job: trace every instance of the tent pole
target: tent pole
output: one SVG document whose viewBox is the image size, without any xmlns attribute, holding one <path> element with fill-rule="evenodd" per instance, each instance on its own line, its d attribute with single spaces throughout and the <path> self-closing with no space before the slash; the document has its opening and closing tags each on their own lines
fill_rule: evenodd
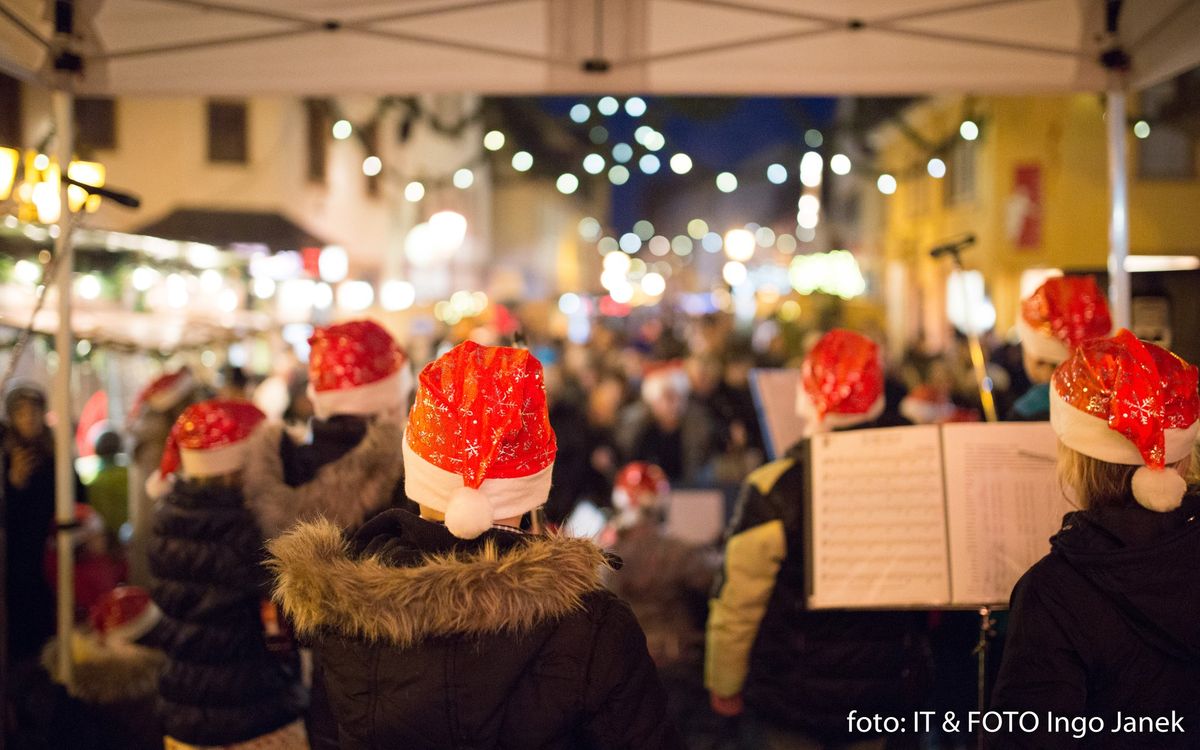
<svg viewBox="0 0 1200 750">
<path fill-rule="evenodd" d="M 57 359 L 52 402 L 56 418 L 54 427 L 55 449 L 55 515 L 57 523 L 57 598 L 58 676 L 63 685 L 73 685 L 72 651 L 70 643 L 74 620 L 74 556 L 72 527 L 75 523 L 75 475 L 73 463 L 72 428 L 72 415 L 70 395 L 71 371 L 74 348 L 71 320 L 73 264 L 72 225 L 65 178 L 60 191 L 61 208 L 55 249 L 56 285 L 58 293 L 58 327 L 54 337 Z M 69 88 L 60 85 L 52 94 L 57 159 L 64 178 L 73 153 L 74 98 Z"/>
<path fill-rule="evenodd" d="M 1130 277 L 1124 266 L 1129 249 L 1128 204 L 1128 168 L 1126 126 L 1127 117 L 1126 100 L 1122 77 L 1114 74 L 1106 98 L 1106 126 L 1108 146 L 1108 169 L 1110 196 L 1108 269 L 1110 304 L 1115 327 L 1128 329 L 1131 325 L 1131 294 Z"/>
</svg>

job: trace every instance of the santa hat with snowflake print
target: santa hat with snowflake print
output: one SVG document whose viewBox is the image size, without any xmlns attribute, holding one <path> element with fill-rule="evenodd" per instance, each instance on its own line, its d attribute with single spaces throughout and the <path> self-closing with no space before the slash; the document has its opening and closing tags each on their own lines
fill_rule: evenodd
<svg viewBox="0 0 1200 750">
<path fill-rule="evenodd" d="M 1200 397 L 1197 392 L 1198 369 L 1165 349 L 1139 340 L 1124 328 L 1112 337 L 1085 342 L 1055 371 L 1051 386 L 1050 421 L 1061 442 L 1070 449 L 1107 463 L 1139 466 L 1132 477 L 1132 492 L 1139 505 L 1163 513 L 1178 508 L 1187 489 L 1184 479 L 1169 466 L 1190 456 L 1200 423 Z"/>
<path fill-rule="evenodd" d="M 1091 276 L 1061 276 L 1048 279 L 1029 296 L 1022 300 L 1017 325 L 1022 347 L 1035 358 L 1053 364 L 1059 364 L 1067 358 L 1072 350 L 1087 340 L 1109 336 L 1112 332 L 1112 324 L 1106 297 Z"/>
<path fill-rule="evenodd" d="M 249 401 L 237 399 L 214 399 L 189 406 L 176 420 L 166 442 L 160 468 L 145 482 L 149 496 L 159 498 L 169 491 L 174 476 L 181 471 L 188 478 L 200 478 L 232 474 L 244 466 L 249 449 L 248 439 L 259 424 L 265 420 L 265 415 Z"/>
<path fill-rule="evenodd" d="M 340 415 L 368 416 L 392 413 L 402 416 L 412 389 L 412 381 L 407 354 L 381 325 L 369 319 L 346 322 L 315 330 L 309 341 L 310 346 L 308 394 L 318 420 Z"/>
<path fill-rule="evenodd" d="M 425 367 L 419 375 L 416 395 L 403 444 L 406 495 L 416 503 L 444 514 L 447 529 L 458 538 L 471 539 L 483 533 L 497 520 L 517 517 L 546 503 L 557 445 L 549 420 L 541 362 L 524 349 L 483 346 L 467 340 Z"/>
</svg>

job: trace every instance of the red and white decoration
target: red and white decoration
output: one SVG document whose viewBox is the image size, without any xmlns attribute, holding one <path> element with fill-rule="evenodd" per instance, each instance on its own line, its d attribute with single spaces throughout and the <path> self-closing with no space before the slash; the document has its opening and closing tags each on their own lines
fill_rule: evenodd
<svg viewBox="0 0 1200 750">
<path fill-rule="evenodd" d="M 185 368 L 172 373 L 165 374 L 157 378 L 139 392 L 130 411 L 131 416 L 137 417 L 143 407 L 148 407 L 156 411 L 165 412 L 178 404 L 193 391 L 196 386 L 196 382 L 190 371 Z"/>
<path fill-rule="evenodd" d="M 1200 398 L 1197 394 L 1197 368 L 1161 347 L 1140 341 L 1124 328 L 1113 337 L 1085 342 L 1056 370 L 1051 384 L 1050 421 L 1062 443 L 1077 452 L 1109 463 L 1141 466 L 1134 474 L 1132 491 L 1138 503 L 1152 510 L 1163 512 L 1179 507 L 1187 486 L 1183 478 L 1170 466 L 1190 456 L 1200 424 Z"/>
<path fill-rule="evenodd" d="M 1066 360 L 1072 350 L 1087 340 L 1109 336 L 1113 330 L 1106 297 L 1091 276 L 1062 276 L 1049 279 L 1022 302 L 1017 326 L 1023 348 L 1033 358 L 1053 364 L 1058 364 Z"/>
<path fill-rule="evenodd" d="M 119 586 L 106 594 L 89 610 L 89 621 L 92 628 L 101 639 L 106 641 L 115 640 L 127 643 L 132 643 L 149 633 L 161 618 L 162 614 L 145 589 L 134 586 Z"/>
<path fill-rule="evenodd" d="M 479 536 L 497 520 L 517 517 L 542 505 L 548 496 L 557 443 L 549 422 L 542 365 L 527 350 L 504 347 L 487 347 L 467 340 L 424 368 L 419 376 L 416 401 L 411 412 L 403 446 L 406 494 L 412 501 L 445 514 L 446 529 L 459 538 L 470 539 Z"/>
<path fill-rule="evenodd" d="M 666 474 L 658 465 L 642 462 L 632 462 L 620 469 L 615 478 L 612 499 L 613 506 L 617 512 L 617 525 L 623 527 L 631 526 L 637 523 L 645 511 L 661 507 L 666 501 L 670 492 L 670 486 Z"/>
<path fill-rule="evenodd" d="M 308 393 L 318 419 L 325 419 L 338 415 L 369 416 L 405 410 L 412 386 L 407 354 L 383 327 L 371 320 L 358 320 L 316 329 L 310 338 L 309 379 Z"/>
<path fill-rule="evenodd" d="M 641 386 L 642 399 L 647 403 L 656 403 L 660 401 L 670 393 L 680 400 L 686 399 L 690 389 L 690 382 L 682 363 L 677 361 L 670 361 L 648 368 L 643 375 Z"/>
<path fill-rule="evenodd" d="M 803 362 L 797 398 L 797 413 L 805 419 L 805 432 L 809 435 L 837 428 L 853 426 L 877 420 L 882 413 L 885 405 L 883 393 L 883 372 L 877 345 L 870 339 L 860 334 L 842 329 L 834 329 L 825 334 L 812 349 Z"/>
<path fill-rule="evenodd" d="M 152 497 L 162 496 L 169 489 L 171 478 L 180 471 L 187 477 L 197 478 L 229 474 L 241 469 L 245 462 L 248 449 L 247 439 L 266 416 L 249 401 L 229 399 L 215 399 L 188 406 L 176 421 L 167 440 L 159 470 L 147 482 L 147 490 Z"/>
</svg>

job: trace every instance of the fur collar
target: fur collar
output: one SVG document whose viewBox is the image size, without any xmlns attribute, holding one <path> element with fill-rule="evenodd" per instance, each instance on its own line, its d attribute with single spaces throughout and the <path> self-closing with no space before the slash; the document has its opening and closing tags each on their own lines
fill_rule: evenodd
<svg viewBox="0 0 1200 750">
<path fill-rule="evenodd" d="M 71 696 L 87 703 L 100 705 L 145 699 L 157 694 L 159 673 L 166 663 L 164 652 L 148 647 L 126 643 L 104 644 L 90 635 L 77 632 L 72 633 L 73 667 L 73 682 L 67 687 Z M 52 639 L 44 648 L 41 657 L 42 666 L 58 682 L 58 639 Z"/>
<path fill-rule="evenodd" d="M 279 441 L 284 437 L 284 425 L 273 423 L 262 426 L 251 436 L 243 483 L 247 506 L 255 516 L 264 535 L 269 539 L 277 536 L 297 522 L 324 516 L 342 528 L 355 527 L 373 512 L 387 507 L 391 502 L 393 492 L 403 476 L 401 445 L 403 434 L 401 427 L 391 422 L 375 421 L 368 429 L 362 441 L 341 458 L 322 467 L 312 481 L 298 487 L 291 487 L 285 481 Z"/>
<path fill-rule="evenodd" d="M 346 540 L 334 524 L 324 520 L 299 525 L 268 545 L 272 556 L 268 563 L 277 577 L 274 594 L 300 635 L 312 635 L 320 631 L 405 647 L 434 636 L 527 632 L 544 621 L 559 619 L 582 608 L 584 595 L 601 587 L 600 570 L 607 564 L 603 552 L 589 541 L 564 537 L 528 537 L 501 554 L 493 541 L 486 541 L 474 551 L 428 556 L 416 567 L 394 567 L 373 556 L 354 558 Z"/>
</svg>

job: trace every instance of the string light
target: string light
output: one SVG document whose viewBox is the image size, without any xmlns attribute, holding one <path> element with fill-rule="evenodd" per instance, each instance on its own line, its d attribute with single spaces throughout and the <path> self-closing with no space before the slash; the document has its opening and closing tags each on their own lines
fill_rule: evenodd
<svg viewBox="0 0 1200 750">
<path fill-rule="evenodd" d="M 640 97 L 635 96 L 628 99 L 625 104 L 625 110 L 628 115 L 632 117 L 639 117 L 646 112 L 647 106 L 644 100 Z"/>
<path fill-rule="evenodd" d="M 401 311 L 410 308 L 415 302 L 416 291 L 414 285 L 407 281 L 394 279 L 383 282 L 379 294 L 381 307 L 389 311 Z"/>
<path fill-rule="evenodd" d="M 683 153 L 676 153 L 670 159 L 670 166 L 673 172 L 682 175 L 687 173 L 692 169 L 693 165 L 692 159 L 687 155 Z"/>
<path fill-rule="evenodd" d="M 454 173 L 452 180 L 455 187 L 461 189 L 466 189 L 472 186 L 474 179 L 474 175 L 471 169 L 465 168 L 461 168 Z"/>
<path fill-rule="evenodd" d="M 881 174 L 877 181 L 877 186 L 880 192 L 886 195 L 890 195 L 895 193 L 897 188 L 897 182 L 895 177 L 889 174 Z"/>
<path fill-rule="evenodd" d="M 346 140 L 353 134 L 353 126 L 348 120 L 340 119 L 333 124 L 332 129 L 332 135 L 335 140 Z"/>
<path fill-rule="evenodd" d="M 730 193 L 736 190 L 738 186 L 738 182 L 736 176 L 729 172 L 722 172 L 716 176 L 716 185 L 719 190 L 724 193 Z"/>
<path fill-rule="evenodd" d="M 690 237 L 697 240 L 702 239 L 708 231 L 708 225 L 704 220 L 697 218 L 688 222 L 687 227 L 687 232 Z"/>
<path fill-rule="evenodd" d="M 654 174 L 659 171 L 661 164 L 657 156 L 653 154 L 644 154 L 639 160 L 639 166 L 643 173 L 648 174 Z"/>
<path fill-rule="evenodd" d="M 738 261 L 730 261 L 724 264 L 722 271 L 722 276 L 726 283 L 735 287 L 740 285 L 746 281 L 748 274 L 747 270 L 744 264 Z"/>
<path fill-rule="evenodd" d="M 364 174 L 369 177 L 373 177 L 379 175 L 382 170 L 382 163 L 379 157 L 373 155 L 365 158 L 362 164 L 362 170 Z"/>
<path fill-rule="evenodd" d="M 484 135 L 483 144 L 486 149 L 492 151 L 497 151 L 504 147 L 506 139 L 504 134 L 497 130 L 492 130 Z"/>
<path fill-rule="evenodd" d="M 677 256 L 684 257 L 690 255 L 693 249 L 694 245 L 691 237 L 684 235 L 676 235 L 671 242 L 671 249 Z"/>
<path fill-rule="evenodd" d="M 934 158 L 930 159 L 927 165 L 927 171 L 930 176 L 936 179 L 940 179 L 944 177 L 946 173 L 946 164 L 941 158 Z"/>
<path fill-rule="evenodd" d="M 819 148 L 823 143 L 823 135 L 817 129 L 810 129 L 805 132 L 804 140 L 807 146 L 811 148 Z"/>
<path fill-rule="evenodd" d="M 633 232 L 629 232 L 622 235 L 619 241 L 619 246 L 621 250 L 630 255 L 637 253 L 641 248 L 642 244 L 642 240 L 638 235 Z"/>
<path fill-rule="evenodd" d="M 1150 135 L 1151 129 L 1149 123 L 1144 120 L 1140 120 L 1135 123 L 1133 129 L 1134 135 L 1139 139 L 1145 139 Z"/>
<path fill-rule="evenodd" d="M 532 168 L 534 159 L 528 151 L 518 151 L 513 156 L 511 162 L 513 169 L 519 172 L 525 172 Z"/>
<path fill-rule="evenodd" d="M 622 185 L 626 183 L 630 177 L 630 173 L 627 167 L 619 164 L 610 168 L 608 175 L 610 182 L 614 185 Z"/>
<path fill-rule="evenodd" d="M 768 181 L 774 184 L 783 184 L 787 179 L 787 170 L 782 164 L 774 163 L 767 167 L 766 173 Z"/>
<path fill-rule="evenodd" d="M 851 160 L 844 154 L 839 153 L 832 156 L 830 160 L 830 167 L 831 171 L 838 175 L 843 176 L 848 174 L 851 170 Z"/>
<path fill-rule="evenodd" d="M 564 173 L 557 178 L 556 185 L 559 192 L 566 195 L 574 193 L 577 189 L 579 185 L 579 180 L 574 174 L 568 173 Z"/>
<path fill-rule="evenodd" d="M 815 188 L 820 186 L 822 180 L 823 160 L 819 153 L 813 151 L 809 151 L 804 154 L 800 163 L 800 180 L 805 187 Z"/>
<path fill-rule="evenodd" d="M 968 119 L 961 123 L 959 131 L 962 138 L 968 141 L 975 141 L 979 136 L 979 126 L 973 121 Z"/>
<path fill-rule="evenodd" d="M 570 117 L 574 122 L 582 124 L 586 122 L 591 117 L 591 110 L 586 104 L 578 103 L 573 106 L 570 111 Z"/>
<path fill-rule="evenodd" d="M 404 190 L 404 196 L 407 201 L 412 202 L 418 202 L 423 199 L 426 191 L 424 185 L 418 181 L 412 181 L 407 184 Z"/>
<path fill-rule="evenodd" d="M 628 162 L 633 157 L 633 151 L 632 147 L 625 143 L 618 143 L 614 145 L 612 153 L 615 161 L 622 163 Z"/>
<path fill-rule="evenodd" d="M 618 110 L 619 104 L 615 98 L 611 96 L 605 96 L 598 101 L 597 108 L 602 115 L 609 116 L 615 114 Z"/>
<path fill-rule="evenodd" d="M 724 241 L 724 249 L 727 256 L 733 261 L 748 261 L 753 257 L 756 246 L 755 235 L 746 229 L 732 229 L 725 234 Z"/>
<path fill-rule="evenodd" d="M 650 297 L 657 297 L 661 295 L 665 292 L 666 286 L 665 278 L 660 274 L 656 272 L 647 272 L 641 281 L 641 287 L 643 292 Z"/>
<path fill-rule="evenodd" d="M 592 153 L 584 157 L 582 164 L 585 171 L 594 175 L 604 171 L 605 165 L 605 160 L 600 154 Z"/>
<path fill-rule="evenodd" d="M 601 228 L 599 221 L 592 217 L 585 217 L 580 221 L 578 229 L 582 238 L 589 241 L 594 241 L 600 236 Z"/>
</svg>

